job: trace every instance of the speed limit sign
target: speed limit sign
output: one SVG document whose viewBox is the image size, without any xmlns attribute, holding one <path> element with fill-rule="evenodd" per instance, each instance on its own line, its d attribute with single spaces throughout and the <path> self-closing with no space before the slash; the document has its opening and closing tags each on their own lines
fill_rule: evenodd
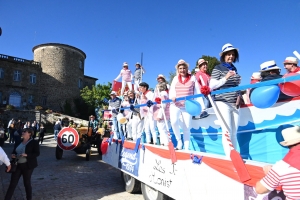
<svg viewBox="0 0 300 200">
<path fill-rule="evenodd" d="M 60 148 L 64 150 L 72 150 L 78 145 L 79 139 L 79 135 L 77 131 L 73 128 L 63 128 L 59 133 L 57 139 L 57 143 Z"/>
</svg>

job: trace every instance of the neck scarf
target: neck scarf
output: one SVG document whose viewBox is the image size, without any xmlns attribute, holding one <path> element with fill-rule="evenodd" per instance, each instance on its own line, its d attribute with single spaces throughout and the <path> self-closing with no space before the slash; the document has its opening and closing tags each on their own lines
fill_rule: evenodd
<svg viewBox="0 0 300 200">
<path fill-rule="evenodd" d="M 135 98 L 133 99 L 129 99 L 129 102 L 130 104 L 134 104 L 135 100 Z"/>
<path fill-rule="evenodd" d="M 291 148 L 288 153 L 283 159 L 283 161 L 284 161 L 290 165 L 291 166 L 299 170 L 300 170 L 300 144 L 299 144 L 296 146 Z"/>
<path fill-rule="evenodd" d="M 178 81 L 182 84 L 183 84 L 187 83 L 191 78 L 191 75 L 189 74 L 187 74 L 184 81 L 182 81 L 182 77 L 179 73 L 178 77 Z"/>
<path fill-rule="evenodd" d="M 232 64 L 230 64 L 225 62 L 223 63 L 222 64 L 222 65 L 230 70 L 235 71 L 237 75 L 237 71 L 237 70 L 235 66 Z"/>
</svg>

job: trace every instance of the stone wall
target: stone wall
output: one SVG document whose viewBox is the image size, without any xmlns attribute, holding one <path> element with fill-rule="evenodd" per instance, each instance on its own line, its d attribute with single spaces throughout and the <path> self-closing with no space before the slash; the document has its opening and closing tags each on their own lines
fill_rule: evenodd
<svg viewBox="0 0 300 200">
<path fill-rule="evenodd" d="M 60 110 L 60 108 L 64 106 L 65 100 L 69 100 L 80 97 L 80 90 L 83 86 L 84 76 L 84 68 L 85 54 L 80 50 L 74 47 L 68 45 L 48 43 L 49 44 L 45 44 L 39 45 L 33 48 L 34 56 L 34 60 L 41 63 L 42 71 L 43 72 L 42 77 L 43 80 L 40 85 L 41 91 L 41 95 L 46 99 L 48 107 L 49 107 L 55 110 Z M 78 84 L 81 80 L 82 85 Z"/>
<path fill-rule="evenodd" d="M 6 100 L 5 104 L 9 104 L 9 98 L 10 94 L 16 93 L 21 96 L 21 108 L 25 101 L 27 106 L 29 103 L 34 104 L 40 100 L 40 97 L 38 92 L 40 87 L 39 83 L 41 82 L 41 74 L 42 70 L 39 64 L 34 62 L 31 64 L 28 62 L 16 61 L 17 58 L 11 57 L 9 56 L 3 57 L 3 54 L 0 60 L 0 69 L 3 70 L 4 74 L 3 78 L 0 78 L 0 92 L 2 93 L 2 97 L 0 99 L 0 105 L 4 103 L 2 102 Z M 20 81 L 13 81 L 14 73 L 17 69 L 21 74 Z M 32 74 L 36 75 L 36 83 L 30 83 L 30 75 Z M 28 101 L 31 94 L 33 97 L 32 102 Z"/>
<path fill-rule="evenodd" d="M 9 120 L 13 118 L 17 120 L 19 119 L 23 122 L 30 121 L 30 122 L 37 121 L 40 123 L 47 124 L 54 124 L 58 119 L 58 118 L 62 119 L 67 118 L 70 120 L 72 120 L 77 124 L 84 125 L 82 126 L 87 126 L 88 124 L 88 120 L 79 119 L 79 118 L 70 117 L 70 116 L 57 113 L 46 113 L 42 111 L 30 110 L 3 110 L 0 114 L 0 120 L 5 124 L 7 124 Z"/>
</svg>

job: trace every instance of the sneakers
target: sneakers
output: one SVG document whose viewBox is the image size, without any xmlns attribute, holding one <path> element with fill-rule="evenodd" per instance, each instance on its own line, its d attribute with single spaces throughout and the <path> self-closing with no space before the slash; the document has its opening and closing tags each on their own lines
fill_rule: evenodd
<svg viewBox="0 0 300 200">
<path fill-rule="evenodd" d="M 193 116 L 192 118 L 193 120 L 197 120 L 208 117 L 210 115 L 205 111 L 204 111 L 199 115 L 201 116 L 197 117 Z"/>
</svg>

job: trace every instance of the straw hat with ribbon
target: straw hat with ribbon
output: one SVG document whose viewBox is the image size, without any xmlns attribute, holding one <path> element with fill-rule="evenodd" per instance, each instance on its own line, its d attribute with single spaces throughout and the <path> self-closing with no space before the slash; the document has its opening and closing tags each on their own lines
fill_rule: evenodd
<svg viewBox="0 0 300 200">
<path fill-rule="evenodd" d="M 221 51 L 219 55 L 222 56 L 223 54 L 224 53 L 229 51 L 234 50 L 238 51 L 238 48 L 234 48 L 232 44 L 228 43 L 224 45 L 223 45 L 222 49 L 222 53 Z"/>
<path fill-rule="evenodd" d="M 282 135 L 284 139 L 284 141 L 280 142 L 281 145 L 286 146 L 290 146 L 295 144 L 300 143 L 300 126 L 296 126 L 288 128 L 287 128 L 283 130 L 282 131 Z"/>
</svg>

